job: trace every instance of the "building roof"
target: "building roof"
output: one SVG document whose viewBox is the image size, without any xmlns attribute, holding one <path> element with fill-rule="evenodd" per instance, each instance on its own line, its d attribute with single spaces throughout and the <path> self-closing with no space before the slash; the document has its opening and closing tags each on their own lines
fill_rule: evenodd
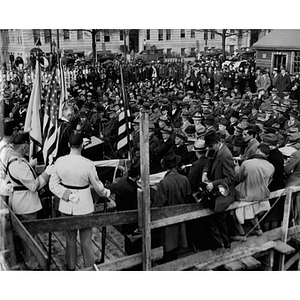
<svg viewBox="0 0 300 300">
<path fill-rule="evenodd" d="M 280 29 L 278 30 L 273 30 L 268 34 L 252 45 L 252 48 L 257 49 L 274 49 L 279 50 L 283 49 L 288 50 L 299 50 L 300 48 L 300 29 Z"/>
</svg>

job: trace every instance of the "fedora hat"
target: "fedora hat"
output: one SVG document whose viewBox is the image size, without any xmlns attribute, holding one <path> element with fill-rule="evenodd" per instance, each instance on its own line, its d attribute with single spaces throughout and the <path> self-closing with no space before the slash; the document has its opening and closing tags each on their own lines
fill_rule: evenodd
<svg viewBox="0 0 300 300">
<path fill-rule="evenodd" d="M 194 144 L 194 148 L 193 146 L 192 151 L 198 152 L 202 151 L 206 151 L 205 142 L 203 139 L 197 139 Z"/>
<path fill-rule="evenodd" d="M 186 135 L 183 133 L 185 132 L 179 131 L 174 133 L 175 137 L 178 137 L 184 141 L 186 140 Z"/>
<path fill-rule="evenodd" d="M 220 137 L 220 134 L 213 130 L 209 130 L 204 136 L 205 144 L 204 146 L 206 147 L 210 147 L 214 144 L 219 141 Z"/>
<path fill-rule="evenodd" d="M 266 134 L 262 137 L 262 141 L 263 143 L 268 145 L 272 145 L 276 146 L 278 142 L 278 138 L 276 134 L 272 133 L 268 133 Z"/>
<path fill-rule="evenodd" d="M 171 135 L 173 131 L 172 127 L 166 126 L 161 130 L 161 133 L 170 134 Z"/>
<path fill-rule="evenodd" d="M 233 145 L 233 146 L 240 147 L 246 147 L 248 144 L 243 138 L 239 136 L 239 138 L 238 136 L 235 140 L 234 138 Z"/>
<path fill-rule="evenodd" d="M 169 169 L 173 168 L 177 166 L 181 160 L 181 157 L 177 155 L 172 151 L 169 151 L 164 157 L 162 163 L 163 161 L 164 166 L 168 169 Z"/>
</svg>

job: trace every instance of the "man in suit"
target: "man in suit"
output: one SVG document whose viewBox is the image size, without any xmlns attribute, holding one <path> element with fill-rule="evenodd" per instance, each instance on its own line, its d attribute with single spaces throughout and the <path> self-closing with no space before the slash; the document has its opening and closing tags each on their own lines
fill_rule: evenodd
<svg viewBox="0 0 300 300">
<path fill-rule="evenodd" d="M 221 195 L 216 197 L 209 205 L 214 212 L 215 213 L 207 218 L 207 226 L 210 240 L 209 245 L 212 250 L 221 247 L 230 248 L 231 246 L 226 220 L 227 214 L 225 210 L 234 200 L 234 184 L 235 180 L 234 161 L 231 153 L 227 146 L 220 141 L 220 135 L 215 131 L 209 131 L 204 135 L 205 143 L 205 147 L 208 147 L 214 153 L 208 161 L 203 171 L 202 182 L 207 183 L 206 187 L 209 192 L 218 191 L 219 185 L 223 184 L 228 186 L 229 195 L 225 196 Z"/>
<path fill-rule="evenodd" d="M 188 203 L 188 200 L 191 195 L 191 189 L 190 184 L 186 176 L 179 174 L 177 168 L 178 164 L 180 161 L 180 156 L 175 155 L 174 152 L 170 152 L 165 155 L 162 162 L 163 168 L 167 169 L 167 172 L 165 176 L 158 185 L 153 204 L 154 207 L 170 206 Z M 178 223 L 161 228 L 160 232 L 161 242 L 164 248 L 164 253 L 163 262 L 171 261 L 177 258 L 179 253 L 180 248 L 187 248 L 187 243 L 185 223 Z"/>
</svg>

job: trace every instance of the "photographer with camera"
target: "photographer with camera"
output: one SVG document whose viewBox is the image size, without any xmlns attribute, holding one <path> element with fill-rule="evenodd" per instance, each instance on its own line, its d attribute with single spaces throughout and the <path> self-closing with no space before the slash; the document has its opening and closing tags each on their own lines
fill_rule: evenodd
<svg viewBox="0 0 300 300">
<path fill-rule="evenodd" d="M 202 178 L 202 182 L 206 184 L 206 189 L 210 192 L 211 196 L 209 200 L 209 206 L 213 211 L 215 213 L 207 218 L 207 225 L 209 236 L 209 245 L 212 250 L 221 247 L 230 248 L 231 246 L 226 219 L 228 214 L 225 210 L 235 199 L 235 191 L 234 187 L 235 179 L 234 161 L 231 153 L 227 146 L 220 141 L 220 134 L 215 131 L 209 131 L 204 135 L 205 143 L 205 147 L 209 148 L 206 155 L 209 158 L 205 167 L 204 168 Z"/>
</svg>

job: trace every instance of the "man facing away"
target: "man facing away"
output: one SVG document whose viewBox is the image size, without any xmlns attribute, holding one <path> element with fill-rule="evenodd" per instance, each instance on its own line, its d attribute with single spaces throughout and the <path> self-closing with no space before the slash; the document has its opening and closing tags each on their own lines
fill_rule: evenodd
<svg viewBox="0 0 300 300">
<path fill-rule="evenodd" d="M 91 184 L 99 196 L 110 197 L 110 191 L 104 187 L 102 183 L 99 179 L 94 164 L 89 160 L 81 156 L 83 145 L 83 136 L 75 131 L 71 133 L 69 140 L 70 154 L 59 158 L 55 163 L 49 186 L 51 190 L 60 200 L 58 209 L 64 217 L 82 215 L 90 215 L 94 210 L 94 205 L 90 187 Z M 93 250 L 92 237 L 92 228 L 83 228 L 79 229 L 81 249 L 83 256 L 85 268 L 92 266 L 95 262 Z M 77 261 L 77 230 L 69 230 L 65 232 L 66 240 L 66 266 L 68 270 L 75 270 Z"/>
</svg>

